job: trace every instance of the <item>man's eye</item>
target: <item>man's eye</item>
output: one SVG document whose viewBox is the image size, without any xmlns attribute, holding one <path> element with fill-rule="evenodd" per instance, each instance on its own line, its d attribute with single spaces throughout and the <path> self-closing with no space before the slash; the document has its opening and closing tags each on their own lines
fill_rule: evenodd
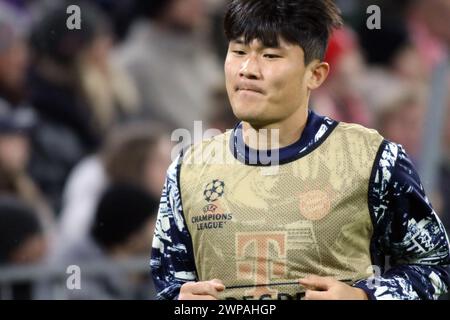
<svg viewBox="0 0 450 320">
<path fill-rule="evenodd" d="M 280 58 L 280 57 L 279 55 L 271 54 L 264 54 L 264 57 L 269 59 L 273 59 Z"/>
<path fill-rule="evenodd" d="M 240 50 L 235 50 L 232 52 L 238 55 L 243 55 L 246 53 L 244 51 Z"/>
</svg>

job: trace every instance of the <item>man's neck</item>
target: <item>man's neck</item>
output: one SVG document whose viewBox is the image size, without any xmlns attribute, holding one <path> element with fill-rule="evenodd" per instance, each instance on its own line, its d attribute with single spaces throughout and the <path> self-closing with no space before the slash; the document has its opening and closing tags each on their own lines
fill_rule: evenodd
<svg viewBox="0 0 450 320">
<path fill-rule="evenodd" d="M 298 112 L 283 121 L 262 126 L 254 126 L 248 122 L 244 122 L 242 127 L 243 139 L 246 145 L 253 149 L 258 150 L 279 149 L 290 145 L 298 141 L 300 138 L 306 125 L 308 116 L 308 108 L 300 108 Z"/>
</svg>

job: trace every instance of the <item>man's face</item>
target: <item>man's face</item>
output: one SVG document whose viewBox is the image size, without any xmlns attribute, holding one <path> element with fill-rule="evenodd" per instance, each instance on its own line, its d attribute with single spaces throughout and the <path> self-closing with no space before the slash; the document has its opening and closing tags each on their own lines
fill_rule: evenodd
<svg viewBox="0 0 450 320">
<path fill-rule="evenodd" d="M 279 47 L 273 48 L 266 47 L 258 40 L 254 40 L 247 45 L 239 39 L 230 42 L 225 64 L 226 87 L 232 108 L 236 117 L 255 126 L 262 126 L 280 122 L 288 118 L 307 102 L 307 92 L 308 92 L 305 79 L 307 72 L 304 62 L 304 52 L 300 46 L 292 44 L 280 39 Z"/>
<path fill-rule="evenodd" d="M 25 169 L 29 159 L 29 141 L 27 137 L 21 134 L 11 133 L 13 134 L 4 134 L 0 135 L 0 163 L 2 167 L 9 171 L 14 172 L 23 172 Z"/>
<path fill-rule="evenodd" d="M 14 90 L 18 88 L 22 88 L 25 80 L 26 70 L 29 61 L 27 44 L 23 41 L 18 39 L 12 43 L 11 47 L 4 51 L 0 53 L 0 82 L 8 88 Z"/>
</svg>

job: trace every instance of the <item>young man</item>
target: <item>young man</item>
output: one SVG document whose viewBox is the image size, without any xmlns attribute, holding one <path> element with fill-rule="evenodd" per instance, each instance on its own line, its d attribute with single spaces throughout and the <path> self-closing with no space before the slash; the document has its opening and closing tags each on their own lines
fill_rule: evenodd
<svg viewBox="0 0 450 320">
<path fill-rule="evenodd" d="M 153 244 L 151 266 L 160 299 L 433 299 L 446 292 L 448 287 L 449 243 L 443 227 L 425 195 L 416 172 L 402 147 L 384 139 L 375 131 L 353 124 L 341 123 L 317 115 L 308 109 L 310 93 L 325 81 L 330 68 L 323 60 L 330 32 L 341 25 L 339 11 L 331 0 L 231 0 L 225 19 L 225 31 L 230 43 L 225 65 L 226 85 L 234 114 L 242 121 L 233 130 L 191 147 L 170 166 L 162 198 Z M 265 131 L 269 133 L 268 139 L 263 139 Z"/>
</svg>

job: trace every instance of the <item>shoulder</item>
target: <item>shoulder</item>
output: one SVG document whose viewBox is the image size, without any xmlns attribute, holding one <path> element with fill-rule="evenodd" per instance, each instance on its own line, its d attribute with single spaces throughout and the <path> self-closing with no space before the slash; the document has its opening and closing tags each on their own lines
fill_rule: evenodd
<svg viewBox="0 0 450 320">
<path fill-rule="evenodd" d="M 184 150 L 180 156 L 180 163 L 184 165 L 185 164 L 204 164 L 209 163 L 218 159 L 223 159 L 224 161 L 229 151 L 230 140 L 232 135 L 232 130 L 227 131 L 227 132 L 220 134 L 214 136 L 203 140 L 199 142 L 195 143 Z"/>
<path fill-rule="evenodd" d="M 365 148 L 375 155 L 379 152 L 385 140 L 384 138 L 377 130 L 365 127 L 361 125 L 353 123 L 339 122 L 339 123 L 333 132 L 334 137 L 342 141 L 343 144 L 350 148 L 354 151 L 355 148 Z"/>
<path fill-rule="evenodd" d="M 215 161 L 221 157 L 225 157 L 228 150 L 231 136 L 231 131 L 227 131 L 226 133 L 219 134 L 190 145 L 181 149 L 181 150 L 178 154 L 172 161 L 166 172 L 166 191 L 169 195 L 173 190 L 179 190 L 180 178 L 180 172 L 182 168 L 191 165 L 203 165 Z"/>
<path fill-rule="evenodd" d="M 349 134 L 360 135 L 370 136 L 377 137 L 382 137 L 379 132 L 375 129 L 368 128 L 359 124 L 354 123 L 340 122 L 339 123 L 336 129 L 345 132 Z"/>
</svg>

